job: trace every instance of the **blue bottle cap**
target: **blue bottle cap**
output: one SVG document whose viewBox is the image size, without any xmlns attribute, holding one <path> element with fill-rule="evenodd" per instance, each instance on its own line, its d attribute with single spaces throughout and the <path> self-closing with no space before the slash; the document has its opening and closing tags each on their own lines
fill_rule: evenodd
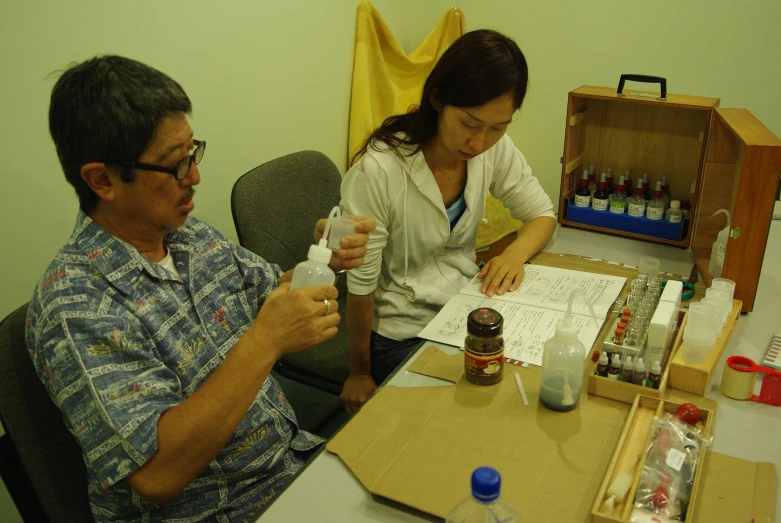
<svg viewBox="0 0 781 523">
<path fill-rule="evenodd" d="M 495 500 L 499 497 L 501 485 L 501 477 L 499 473 L 496 469 L 489 467 L 479 467 L 473 473 L 471 479 L 472 495 L 477 501 L 487 502 Z"/>
</svg>

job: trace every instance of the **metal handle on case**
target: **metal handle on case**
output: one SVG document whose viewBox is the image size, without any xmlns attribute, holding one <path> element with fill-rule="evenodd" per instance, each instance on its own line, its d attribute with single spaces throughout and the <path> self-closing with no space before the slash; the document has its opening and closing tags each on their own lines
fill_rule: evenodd
<svg viewBox="0 0 781 523">
<path fill-rule="evenodd" d="M 617 90 L 617 95 L 622 95 L 624 85 L 626 80 L 647 83 L 660 83 L 660 99 L 666 99 L 667 90 L 666 85 L 666 78 L 662 77 L 637 74 L 621 74 Z"/>
</svg>

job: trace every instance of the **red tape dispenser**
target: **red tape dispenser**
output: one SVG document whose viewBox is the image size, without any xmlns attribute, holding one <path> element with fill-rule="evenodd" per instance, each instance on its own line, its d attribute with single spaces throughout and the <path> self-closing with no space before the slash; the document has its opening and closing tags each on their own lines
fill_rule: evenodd
<svg viewBox="0 0 781 523">
<path fill-rule="evenodd" d="M 721 383 L 720 390 L 725 396 L 738 400 L 745 400 L 763 403 L 775 406 L 781 406 L 781 372 L 757 364 L 749 358 L 741 356 L 731 356 L 726 361 Z M 764 373 L 759 395 L 754 395 L 754 389 L 756 377 L 758 373 Z"/>
</svg>

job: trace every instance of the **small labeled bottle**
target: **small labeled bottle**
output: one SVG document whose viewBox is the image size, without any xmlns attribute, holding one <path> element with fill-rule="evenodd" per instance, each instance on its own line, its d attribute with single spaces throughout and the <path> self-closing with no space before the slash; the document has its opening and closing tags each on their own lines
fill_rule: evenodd
<svg viewBox="0 0 781 523">
<path fill-rule="evenodd" d="M 651 193 L 650 184 L 647 173 L 644 173 L 642 178 L 643 184 L 643 190 L 644 190 L 643 194 L 644 198 L 646 201 L 650 201 L 651 197 Z"/>
<path fill-rule="evenodd" d="M 661 220 L 664 218 L 665 204 L 662 198 L 661 182 L 656 182 L 656 187 L 652 194 L 653 198 L 648 202 L 646 212 L 646 217 L 652 220 Z"/>
<path fill-rule="evenodd" d="M 621 359 L 620 354 L 614 353 L 611 363 L 611 365 L 608 371 L 608 379 L 615 380 L 619 380 L 621 368 Z"/>
<path fill-rule="evenodd" d="M 607 186 L 608 193 L 612 195 L 615 191 L 614 186 L 614 182 L 611 168 L 607 168 L 606 172 L 606 176 Z"/>
<path fill-rule="evenodd" d="M 627 198 L 627 207 L 629 216 L 641 217 L 645 215 L 646 202 L 643 196 L 643 183 L 640 177 L 637 181 L 637 185 L 631 197 Z"/>
<path fill-rule="evenodd" d="M 624 178 L 625 192 L 627 193 L 631 193 L 632 183 L 629 170 L 626 170 L 624 174 Z"/>
<path fill-rule="evenodd" d="M 646 380 L 646 375 L 645 360 L 639 356 L 636 360 L 634 370 L 633 383 L 638 385 L 643 386 Z"/>
<path fill-rule="evenodd" d="M 607 377 L 610 364 L 609 358 L 607 352 L 603 350 L 600 356 L 597 367 L 597 375 L 604 377 Z"/>
<path fill-rule="evenodd" d="M 621 373 L 621 381 L 632 383 L 633 379 L 634 365 L 633 361 L 632 356 L 627 356 L 623 364 L 623 367 Z"/>
<path fill-rule="evenodd" d="M 615 192 L 610 196 L 610 212 L 616 214 L 624 214 L 626 207 L 626 202 L 627 200 L 625 192 L 624 177 L 620 176 Z"/>
<path fill-rule="evenodd" d="M 593 164 L 588 168 L 588 178 L 589 182 L 588 186 L 589 190 L 592 195 L 598 189 L 596 181 L 596 176 Z"/>
<path fill-rule="evenodd" d="M 578 189 L 575 191 L 574 204 L 577 207 L 589 207 L 591 200 L 591 192 L 588 188 L 589 182 L 588 175 L 588 171 L 584 170 L 581 180 L 580 180 Z"/>
<path fill-rule="evenodd" d="M 657 360 L 652 364 L 650 374 L 649 372 L 647 383 L 648 386 L 654 389 L 659 389 L 661 380 L 661 363 Z"/>
<path fill-rule="evenodd" d="M 503 319 L 500 313 L 491 308 L 481 307 L 469 313 L 467 321 L 467 335 L 465 341 L 465 349 L 464 362 L 466 379 L 472 383 L 479 385 L 492 385 L 499 382 L 502 378 L 503 372 L 503 363 L 504 342 L 502 337 Z"/>
<path fill-rule="evenodd" d="M 673 223 L 680 223 L 683 219 L 683 213 L 680 209 L 680 205 L 681 205 L 679 200 L 671 200 L 669 209 L 667 209 L 665 217 L 666 221 Z"/>
<path fill-rule="evenodd" d="M 311 245 L 308 254 L 308 259 L 296 265 L 292 278 L 290 288 L 291 291 L 301 288 L 324 285 L 334 286 L 335 282 L 335 274 L 328 265 L 331 258 L 332 251 L 325 246 L 326 240 L 325 238 L 319 242 L 322 245 Z"/>
<path fill-rule="evenodd" d="M 606 174 L 602 172 L 597 191 L 592 194 L 592 209 L 600 211 L 604 211 L 608 209 L 610 193 L 607 190 Z"/>
<path fill-rule="evenodd" d="M 667 182 L 666 176 L 662 176 L 661 183 L 661 187 L 663 195 L 663 199 L 665 200 L 665 208 L 669 208 L 670 205 L 669 186 Z"/>
<path fill-rule="evenodd" d="M 473 471 L 471 478 L 471 496 L 456 506 L 445 519 L 445 523 L 480 523 L 492 521 L 507 523 L 519 523 L 522 519 L 522 511 L 516 506 L 500 497 L 501 483 L 501 477 L 498 471 L 490 467 L 480 467 Z"/>
</svg>

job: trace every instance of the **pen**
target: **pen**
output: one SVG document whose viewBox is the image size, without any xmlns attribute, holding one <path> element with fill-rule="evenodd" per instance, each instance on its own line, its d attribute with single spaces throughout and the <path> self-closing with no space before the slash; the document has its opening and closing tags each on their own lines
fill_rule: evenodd
<svg viewBox="0 0 781 523">
<path fill-rule="evenodd" d="M 514 373 L 515 380 L 522 398 L 524 405 L 528 406 L 529 404 L 520 376 L 518 373 Z"/>
</svg>

